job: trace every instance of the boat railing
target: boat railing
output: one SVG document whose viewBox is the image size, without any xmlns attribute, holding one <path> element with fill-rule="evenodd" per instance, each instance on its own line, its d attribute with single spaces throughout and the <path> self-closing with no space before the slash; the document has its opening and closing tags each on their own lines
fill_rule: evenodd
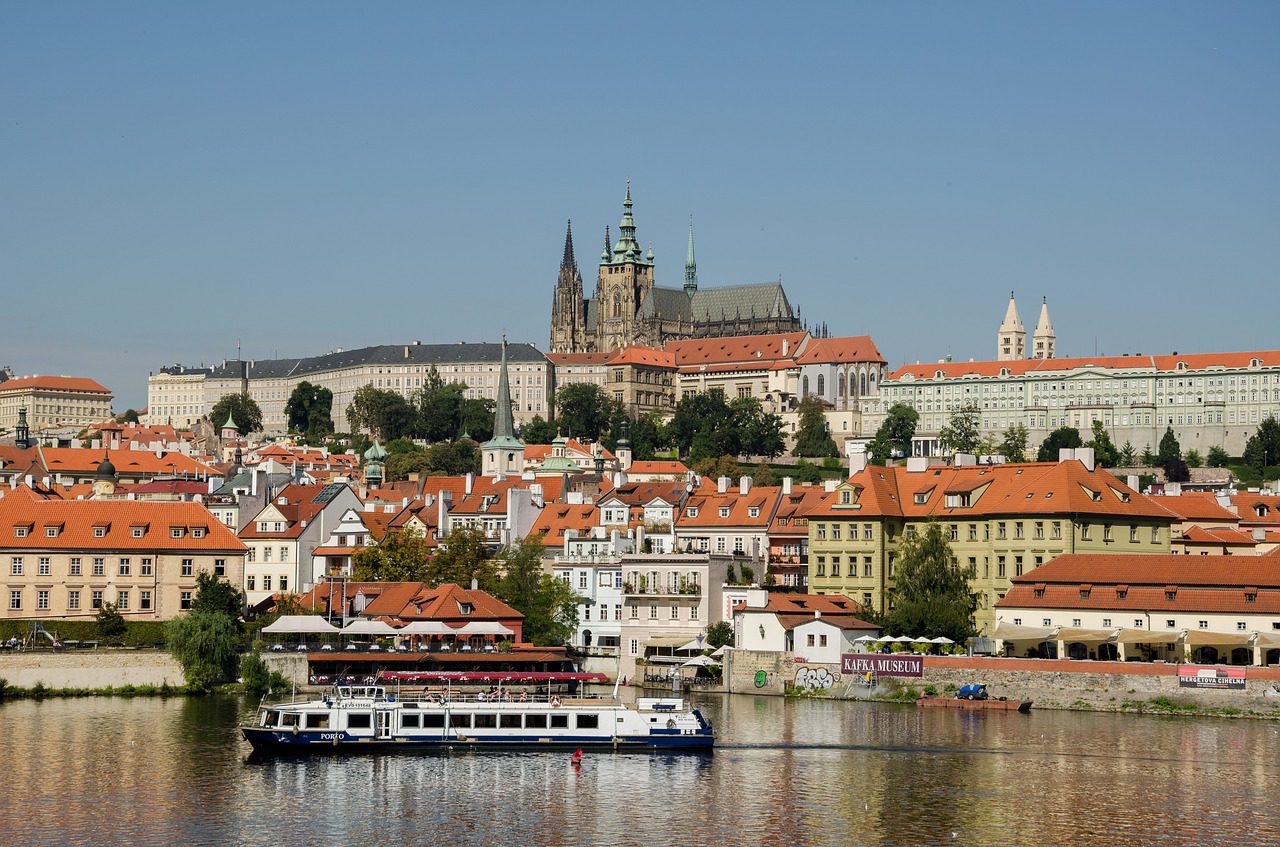
<svg viewBox="0 0 1280 847">
<path fill-rule="evenodd" d="M 440 704 L 452 704 L 518 705 L 539 704 L 548 705 L 557 704 L 604 703 L 613 701 L 612 695 L 589 693 L 580 693 L 572 695 L 504 689 L 499 692 L 472 692 L 443 689 L 399 691 L 389 688 L 386 699 L 409 703 Z"/>
</svg>

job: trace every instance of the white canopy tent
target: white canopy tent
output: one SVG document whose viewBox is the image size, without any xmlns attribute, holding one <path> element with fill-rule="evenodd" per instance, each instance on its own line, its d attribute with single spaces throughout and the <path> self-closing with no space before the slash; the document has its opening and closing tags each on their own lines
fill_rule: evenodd
<svg viewBox="0 0 1280 847">
<path fill-rule="evenodd" d="M 459 632 L 442 621 L 413 621 L 396 632 L 401 635 L 454 635 Z"/>
<path fill-rule="evenodd" d="M 1016 625 L 1003 621 L 998 621 L 992 637 L 1008 641 L 1025 641 L 1029 640 L 1040 641 L 1050 640 L 1056 632 L 1056 627 L 1040 627 Z"/>
<path fill-rule="evenodd" d="M 322 617 L 318 615 L 285 615 L 263 628 L 261 632 L 272 634 L 333 634 L 339 632 L 339 629 L 328 622 Z"/>
<path fill-rule="evenodd" d="M 352 621 L 341 630 L 342 634 L 349 635 L 398 636 L 399 631 L 382 621 L 358 619 Z"/>
<path fill-rule="evenodd" d="M 700 652 L 704 646 L 704 641 L 701 641 L 696 638 L 676 648 L 676 652 Z"/>
<path fill-rule="evenodd" d="M 467 623 L 456 631 L 456 634 L 469 636 L 474 635 L 513 635 L 514 631 L 497 622 L 489 621 L 472 621 Z"/>
<path fill-rule="evenodd" d="M 939 636 L 928 640 L 931 643 L 941 645 L 952 645 L 956 643 L 954 641 L 944 636 Z"/>
<path fill-rule="evenodd" d="M 697 656 L 682 663 L 682 667 L 706 667 L 719 666 L 722 664 L 708 656 Z"/>
</svg>

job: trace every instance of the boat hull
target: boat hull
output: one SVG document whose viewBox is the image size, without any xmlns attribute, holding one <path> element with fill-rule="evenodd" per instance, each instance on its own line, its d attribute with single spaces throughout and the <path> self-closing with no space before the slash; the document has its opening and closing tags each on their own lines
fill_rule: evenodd
<svg viewBox="0 0 1280 847">
<path fill-rule="evenodd" d="M 1014 711 L 1026 714 L 1031 711 L 1032 701 L 1026 700 L 1000 700 L 996 699 L 978 700 L 972 700 L 953 698 L 926 697 L 916 700 L 917 705 L 924 707 L 934 707 L 949 708 L 972 711 L 994 711 L 1007 712 Z"/>
<path fill-rule="evenodd" d="M 545 750 L 568 749 L 651 752 L 696 751 L 706 752 L 713 749 L 714 736 L 709 734 L 666 734 L 659 731 L 652 735 L 606 738 L 595 736 L 524 737 L 520 736 L 482 737 L 462 735 L 446 737 L 403 737 L 381 738 L 353 736 L 343 732 L 333 732 L 301 730 L 296 733 L 276 728 L 241 726 L 241 733 L 256 751 L 299 752 L 396 751 L 501 750 Z"/>
</svg>

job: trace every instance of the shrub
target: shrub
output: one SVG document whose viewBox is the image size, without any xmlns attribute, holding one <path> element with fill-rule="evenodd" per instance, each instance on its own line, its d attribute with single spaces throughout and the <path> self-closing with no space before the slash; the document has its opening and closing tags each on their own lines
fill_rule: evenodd
<svg viewBox="0 0 1280 847">
<path fill-rule="evenodd" d="M 240 665 L 240 674 L 245 692 L 252 697 L 261 697 L 270 686 L 270 675 L 266 664 L 259 653 L 255 652 L 242 657 Z"/>
</svg>

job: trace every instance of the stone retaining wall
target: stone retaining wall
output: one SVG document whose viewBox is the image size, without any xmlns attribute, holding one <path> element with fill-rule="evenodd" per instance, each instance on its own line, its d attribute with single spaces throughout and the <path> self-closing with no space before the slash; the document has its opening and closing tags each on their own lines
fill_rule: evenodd
<svg viewBox="0 0 1280 847">
<path fill-rule="evenodd" d="M 169 653 L 161 651 L 98 650 L 60 653 L 29 652 L 0 655 L 0 676 L 13 686 L 28 688 L 40 683 L 49 688 L 89 688 L 96 689 L 128 685 L 181 686 L 186 682 L 181 667 Z"/>
</svg>

